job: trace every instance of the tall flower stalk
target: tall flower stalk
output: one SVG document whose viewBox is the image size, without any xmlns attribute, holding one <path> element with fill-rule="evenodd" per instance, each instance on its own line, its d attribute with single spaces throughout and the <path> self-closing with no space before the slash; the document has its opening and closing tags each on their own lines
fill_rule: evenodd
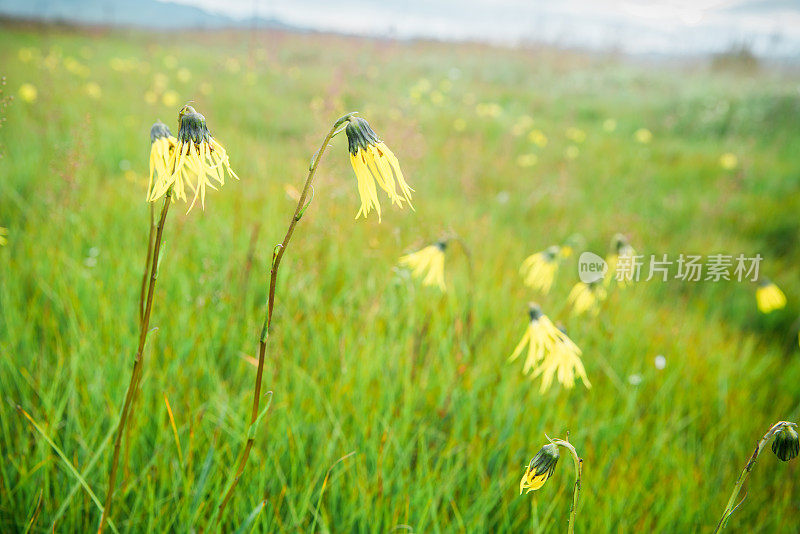
<svg viewBox="0 0 800 534">
<path fill-rule="evenodd" d="M 737 480 L 722 516 L 715 529 L 714 534 L 721 532 L 725 527 L 730 517 L 743 501 L 745 497 L 737 503 L 738 496 L 743 485 L 747 479 L 764 447 L 774 438 L 772 450 L 781 461 L 788 461 L 796 457 L 800 451 L 800 440 L 798 439 L 797 424 L 792 422 L 780 421 L 772 426 L 756 445 L 752 454 Z"/>
<path fill-rule="evenodd" d="M 148 186 L 148 201 L 153 203 L 163 196 L 162 209 L 153 235 L 154 210 L 151 203 L 151 225 L 146 256 L 146 267 L 140 294 L 139 315 L 140 330 L 138 346 L 134 359 L 131 377 L 117 427 L 105 501 L 97 533 L 101 533 L 111 514 L 123 437 L 134 412 L 136 393 L 142 376 L 144 347 L 146 343 L 159 267 L 163 235 L 168 212 L 173 200 L 173 192 L 177 181 L 182 191 L 185 184 L 195 193 L 195 201 L 199 197 L 204 201 L 204 187 L 207 183 L 207 175 L 211 175 L 222 184 L 223 178 L 222 164 L 232 176 L 225 150 L 211 136 L 203 116 L 195 111 L 191 106 L 184 106 L 179 113 L 179 134 L 176 140 L 162 123 L 156 122 L 151 130 L 150 182 Z M 180 195 L 184 201 L 186 195 Z"/>
<path fill-rule="evenodd" d="M 374 208 L 380 218 L 380 205 L 377 199 L 375 184 L 385 191 L 392 203 L 402 207 L 404 202 L 411 204 L 410 188 L 405 181 L 396 158 L 363 118 L 355 117 L 356 112 L 350 112 L 335 121 L 311 161 L 306 179 L 295 210 L 291 218 L 283 241 L 274 248 L 267 293 L 266 311 L 259 339 L 258 360 L 249 427 L 244 448 L 228 488 L 222 496 L 217 511 L 215 524 L 221 520 L 224 511 L 242 475 L 254 443 L 258 423 L 268 408 L 260 410 L 263 371 L 267 344 L 272 323 L 278 272 L 283 257 L 297 225 L 313 199 L 313 183 L 317 169 L 331 140 L 342 131 L 346 132 L 352 165 L 356 175 L 362 205 L 356 217 L 365 216 Z M 400 196 L 396 191 L 396 184 L 401 189 Z"/>
</svg>

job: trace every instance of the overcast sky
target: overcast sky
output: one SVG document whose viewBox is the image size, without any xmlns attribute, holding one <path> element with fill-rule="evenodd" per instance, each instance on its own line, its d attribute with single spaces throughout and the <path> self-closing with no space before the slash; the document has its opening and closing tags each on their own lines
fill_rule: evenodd
<svg viewBox="0 0 800 534">
<path fill-rule="evenodd" d="M 747 42 L 762 54 L 790 56 L 800 54 L 800 0 L 430 0 L 172 0 L 243 18 L 256 14 L 264 18 L 275 18 L 290 24 L 317 29 L 359 34 L 402 37 L 430 37 L 442 39 L 475 39 L 511 43 L 522 40 L 537 41 L 573 46 L 616 48 L 635 53 L 706 53 L 728 48 L 732 42 Z"/>
</svg>

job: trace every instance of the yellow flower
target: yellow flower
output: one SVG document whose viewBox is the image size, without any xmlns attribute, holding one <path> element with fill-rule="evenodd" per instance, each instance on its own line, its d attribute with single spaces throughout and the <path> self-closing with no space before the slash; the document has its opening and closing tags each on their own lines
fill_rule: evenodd
<svg viewBox="0 0 800 534">
<path fill-rule="evenodd" d="M 38 92 L 35 86 L 29 83 L 25 83 L 20 86 L 19 91 L 19 96 L 24 102 L 31 103 L 35 102 L 38 96 Z"/>
<path fill-rule="evenodd" d="M 538 129 L 533 129 L 528 135 L 528 140 L 536 145 L 540 148 L 546 146 L 548 142 L 548 138 L 542 131 Z"/>
<path fill-rule="evenodd" d="M 756 297 L 758 308 L 761 313 L 767 314 L 785 307 L 786 303 L 786 298 L 783 292 L 773 282 L 765 278 L 759 282 L 759 286 L 756 291 Z"/>
<path fill-rule="evenodd" d="M 605 280 L 605 286 L 610 285 L 612 279 L 616 280 L 617 284 L 620 288 L 624 288 L 631 284 L 634 273 L 634 263 L 636 253 L 634 248 L 630 245 L 626 237 L 621 234 L 616 234 L 612 240 L 612 251 L 607 255 L 606 260 L 608 267 L 608 275 Z M 620 262 L 620 258 L 626 267 L 621 270 L 619 278 L 617 275 L 617 268 Z"/>
<path fill-rule="evenodd" d="M 209 132 L 204 116 L 196 112 L 193 107 L 186 105 L 179 111 L 179 129 L 176 149 L 172 151 L 167 166 L 169 171 L 163 175 L 157 175 L 149 201 L 155 201 L 173 188 L 176 199 L 187 201 L 186 185 L 192 190 L 194 196 L 187 212 L 191 210 L 199 197 L 203 209 L 206 187 L 217 190 L 209 178 L 224 186 L 225 171 L 238 180 L 236 173 L 231 169 L 226 151 Z"/>
<path fill-rule="evenodd" d="M 191 72 L 186 68 L 182 68 L 178 70 L 177 75 L 178 80 L 183 83 L 187 83 L 191 78 Z"/>
<path fill-rule="evenodd" d="M 578 147 L 574 145 L 571 145 L 566 148 L 565 152 L 565 156 L 569 159 L 575 159 L 578 157 L 579 153 L 580 152 Z"/>
<path fill-rule="evenodd" d="M 351 117 L 345 130 L 348 140 L 351 164 L 356 174 L 361 203 L 356 219 L 362 215 L 366 218 L 368 214 L 372 209 L 376 210 L 380 222 L 381 216 L 381 209 L 377 196 L 376 182 L 387 194 L 391 202 L 402 208 L 404 200 L 411 206 L 411 189 L 405 181 L 397 159 L 388 147 L 383 143 L 372 129 L 366 120 L 358 117 Z M 397 192 L 396 185 L 400 190 L 400 196 Z"/>
<path fill-rule="evenodd" d="M 445 291 L 446 289 L 444 277 L 444 263 L 447 241 L 440 241 L 435 244 L 428 246 L 416 252 L 402 256 L 399 261 L 401 265 L 407 266 L 412 269 L 412 275 L 417 278 L 423 278 L 423 285 L 428 286 L 437 286 L 440 290 Z"/>
<path fill-rule="evenodd" d="M 0 227 L 0 246 L 4 246 L 8 243 L 7 242 L 8 229 L 4 227 Z"/>
<path fill-rule="evenodd" d="M 459 118 L 453 121 L 453 129 L 458 132 L 463 132 L 466 128 L 466 122 L 463 118 Z"/>
<path fill-rule="evenodd" d="M 527 345 L 528 351 L 523 370 L 523 374 L 531 374 L 531 378 L 543 377 L 540 392 L 545 393 L 552 384 L 554 376 L 568 389 L 574 387 L 576 374 L 581 379 L 587 388 L 592 387 L 587 377 L 580 357 L 581 351 L 565 333 L 556 327 L 537 305 L 531 304 L 529 310 L 530 323 L 523 337 L 509 358 L 509 363 L 521 355 Z"/>
<path fill-rule="evenodd" d="M 177 92 L 173 90 L 167 90 L 162 96 L 162 102 L 164 106 L 171 107 L 176 106 L 179 100 L 179 96 Z"/>
<path fill-rule="evenodd" d="M 576 143 L 582 143 L 586 138 L 586 132 L 578 128 L 573 127 L 569 127 L 566 131 L 566 137 L 570 140 Z"/>
<path fill-rule="evenodd" d="M 540 489 L 553 473 L 557 464 L 560 454 L 559 454 L 557 445 L 550 443 L 540 449 L 528 465 L 520 482 L 520 496 L 526 489 L 526 493 Z"/>
<path fill-rule="evenodd" d="M 102 95 L 102 91 L 100 87 L 96 82 L 90 82 L 85 85 L 85 91 L 87 95 L 91 98 L 96 99 L 100 98 Z"/>
<path fill-rule="evenodd" d="M 734 170 L 738 165 L 738 159 L 736 155 L 732 153 L 728 152 L 721 155 L 719 159 L 719 163 L 721 167 L 725 170 Z"/>
<path fill-rule="evenodd" d="M 604 121 L 602 126 L 604 131 L 609 133 L 614 132 L 617 126 L 617 121 L 614 119 L 609 118 Z"/>
<path fill-rule="evenodd" d="M 528 256 L 524 261 L 520 269 L 520 273 L 523 277 L 525 285 L 535 290 L 541 291 L 543 294 L 547 294 L 551 288 L 558 269 L 558 258 L 561 248 L 557 246 L 552 246 L 545 250 Z"/>
<path fill-rule="evenodd" d="M 653 135 L 648 129 L 644 128 L 640 128 L 633 134 L 637 142 L 644 144 L 650 143 L 652 141 Z"/>
<path fill-rule="evenodd" d="M 168 127 L 160 121 L 156 121 L 151 128 L 150 134 L 151 140 L 151 148 L 149 166 L 149 180 L 147 192 L 147 198 L 150 199 L 153 193 L 154 175 L 160 179 L 166 179 L 169 175 L 168 167 L 173 152 L 174 152 L 177 142 L 176 138 L 172 135 Z"/>
<path fill-rule="evenodd" d="M 523 154 L 517 157 L 517 162 L 518 166 L 525 168 L 534 166 L 538 161 L 538 157 L 536 154 L 532 154 Z"/>
<path fill-rule="evenodd" d="M 572 315 L 580 315 L 589 312 L 591 316 L 596 316 L 599 312 L 599 303 L 606 299 L 607 292 L 598 281 L 589 283 L 579 282 L 575 284 L 569 294 L 568 301 L 572 308 Z"/>
</svg>

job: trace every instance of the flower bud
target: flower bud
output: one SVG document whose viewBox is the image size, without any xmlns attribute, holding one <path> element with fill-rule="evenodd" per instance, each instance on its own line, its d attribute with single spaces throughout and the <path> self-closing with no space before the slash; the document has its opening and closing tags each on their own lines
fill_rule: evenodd
<svg viewBox="0 0 800 534">
<path fill-rule="evenodd" d="M 800 451 L 800 440 L 794 424 L 786 423 L 775 435 L 772 446 L 772 450 L 779 459 L 786 462 L 796 457 Z"/>
</svg>

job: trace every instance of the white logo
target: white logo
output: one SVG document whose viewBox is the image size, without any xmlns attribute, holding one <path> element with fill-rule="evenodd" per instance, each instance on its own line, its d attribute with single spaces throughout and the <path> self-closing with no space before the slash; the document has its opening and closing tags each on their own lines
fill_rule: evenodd
<svg viewBox="0 0 800 534">
<path fill-rule="evenodd" d="M 580 255 L 578 263 L 578 272 L 580 280 L 585 283 L 592 283 L 603 279 L 608 271 L 608 265 L 604 259 L 596 254 L 586 251 Z"/>
</svg>

